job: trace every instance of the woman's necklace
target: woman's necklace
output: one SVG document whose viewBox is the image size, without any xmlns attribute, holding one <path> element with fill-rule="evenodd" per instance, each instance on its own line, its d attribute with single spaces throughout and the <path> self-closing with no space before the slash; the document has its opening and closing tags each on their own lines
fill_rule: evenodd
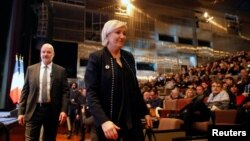
<svg viewBox="0 0 250 141">
<path fill-rule="evenodd" d="M 122 63 L 120 57 L 121 59 L 121 56 L 119 52 L 118 55 L 116 55 L 112 54 L 113 58 L 115 58 L 116 61 L 120 67 L 122 67 Z"/>
</svg>

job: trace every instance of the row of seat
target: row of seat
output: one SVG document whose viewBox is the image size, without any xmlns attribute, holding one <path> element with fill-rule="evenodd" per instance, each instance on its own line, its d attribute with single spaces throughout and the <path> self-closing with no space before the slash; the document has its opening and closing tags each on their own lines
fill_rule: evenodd
<svg viewBox="0 0 250 141">
<path fill-rule="evenodd" d="M 222 110 L 214 111 L 215 116 L 215 120 L 214 123 L 210 121 L 200 122 L 194 122 L 192 126 L 192 128 L 200 133 L 203 133 L 198 136 L 187 136 L 184 129 L 182 129 L 182 125 L 184 124 L 184 121 L 180 119 L 176 118 L 162 117 L 158 117 L 159 123 L 158 127 L 153 130 L 154 133 L 156 137 L 157 141 L 172 141 L 175 139 L 186 139 L 187 137 L 189 138 L 191 137 L 192 139 L 198 137 L 197 139 L 202 139 L 207 140 L 208 133 L 209 127 L 213 126 L 222 125 L 237 125 L 236 122 L 237 110 L 232 109 L 228 110 Z M 153 139 L 148 139 L 149 141 Z"/>
<path fill-rule="evenodd" d="M 214 123 L 210 120 L 211 121 L 198 122 L 194 122 L 193 127 L 198 130 L 206 132 L 207 130 L 208 132 L 208 126 L 213 124 L 216 125 L 235 125 L 236 123 L 237 110 L 231 109 L 227 110 L 218 110 L 214 111 L 215 117 Z M 159 124 L 158 128 L 159 130 L 163 130 L 180 129 L 182 125 L 183 123 L 184 125 L 184 121 L 180 119 L 174 118 L 164 117 L 160 117 L 159 120 Z"/>
</svg>

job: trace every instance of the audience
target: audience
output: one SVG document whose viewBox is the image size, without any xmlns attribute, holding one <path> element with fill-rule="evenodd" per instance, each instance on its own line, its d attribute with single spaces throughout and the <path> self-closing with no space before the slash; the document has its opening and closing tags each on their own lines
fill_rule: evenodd
<svg viewBox="0 0 250 141">
<path fill-rule="evenodd" d="M 241 52 L 229 57 L 195 67 L 190 66 L 182 67 L 180 71 L 173 73 L 159 74 L 156 80 L 149 82 L 141 84 L 145 102 L 148 104 L 148 108 L 153 107 L 149 101 L 156 97 L 158 99 L 165 100 L 163 103 L 169 100 L 181 99 L 186 98 L 192 98 L 192 102 L 186 107 L 185 113 L 182 117 L 184 121 L 184 128 L 188 130 L 185 131 L 190 131 L 192 123 L 198 121 L 209 121 L 210 117 L 214 121 L 214 114 L 213 110 L 219 110 L 234 109 L 238 110 L 239 114 L 236 122 L 249 125 L 250 110 L 250 100 L 249 96 L 250 90 L 250 81 L 248 64 L 250 64 L 250 59 L 245 52 Z M 164 87 L 165 91 L 165 95 L 161 96 L 155 95 L 158 87 Z M 148 93 L 152 90 L 154 90 L 152 95 L 148 99 Z M 148 88 L 146 93 L 145 88 Z"/>
</svg>

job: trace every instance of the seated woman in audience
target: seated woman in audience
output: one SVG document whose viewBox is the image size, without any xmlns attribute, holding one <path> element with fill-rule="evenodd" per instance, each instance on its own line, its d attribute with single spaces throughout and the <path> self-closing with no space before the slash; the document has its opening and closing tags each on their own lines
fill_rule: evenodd
<svg viewBox="0 0 250 141">
<path fill-rule="evenodd" d="M 235 84 L 233 84 L 230 88 L 230 92 L 234 95 L 236 96 L 236 100 L 235 101 L 237 109 L 238 108 L 242 106 L 244 101 L 246 97 L 243 95 L 241 91 L 239 91 L 238 86 Z"/>
<path fill-rule="evenodd" d="M 250 117 L 250 96 L 247 96 L 242 103 L 242 106 L 238 108 L 238 113 L 236 121 L 238 124 L 242 124 L 244 126 L 249 130 L 250 130 L 250 119 L 249 121 Z"/>
<path fill-rule="evenodd" d="M 189 88 L 188 88 L 185 93 L 184 99 L 185 98 L 194 98 L 196 95 L 195 91 L 193 90 L 195 89 Z"/>
</svg>

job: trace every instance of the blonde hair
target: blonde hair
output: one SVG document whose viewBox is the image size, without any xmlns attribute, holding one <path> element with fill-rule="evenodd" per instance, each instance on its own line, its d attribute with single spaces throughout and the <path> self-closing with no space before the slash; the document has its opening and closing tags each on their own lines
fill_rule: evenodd
<svg viewBox="0 0 250 141">
<path fill-rule="evenodd" d="M 185 94 L 184 98 L 188 98 L 192 98 L 196 96 L 196 93 L 194 89 L 190 88 L 188 88 L 185 92 Z M 191 91 L 193 95 L 188 95 L 189 93 L 187 92 Z M 191 96 L 192 97 L 190 97 L 190 96 Z"/>
<path fill-rule="evenodd" d="M 127 30 L 127 24 L 128 23 L 117 20 L 110 20 L 106 22 L 103 27 L 101 35 L 102 43 L 103 46 L 107 46 L 108 44 L 107 35 L 116 29 L 121 27 L 125 27 Z"/>
</svg>

